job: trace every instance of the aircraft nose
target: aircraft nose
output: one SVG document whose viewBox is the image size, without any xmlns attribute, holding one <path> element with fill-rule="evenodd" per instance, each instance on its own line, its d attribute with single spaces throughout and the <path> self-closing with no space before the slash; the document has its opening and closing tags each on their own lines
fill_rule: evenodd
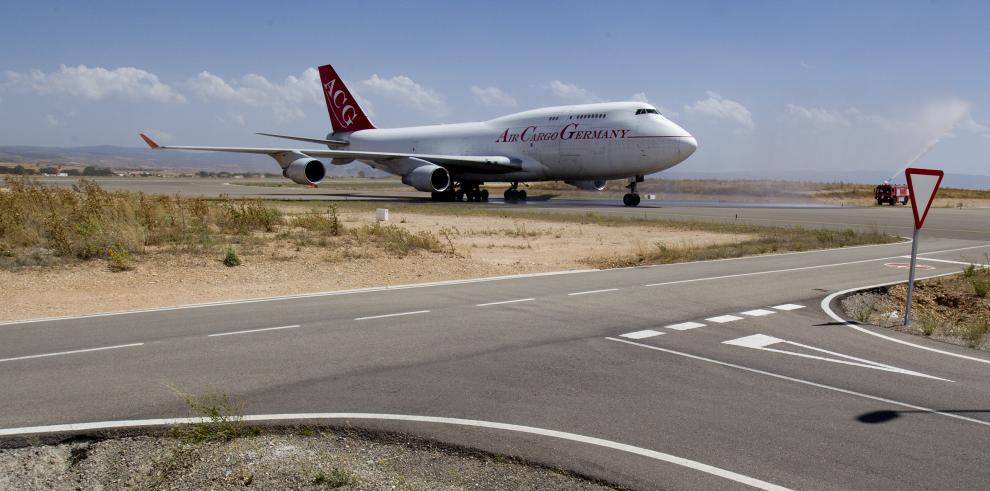
<svg viewBox="0 0 990 491">
<path fill-rule="evenodd" d="M 696 138 L 690 135 L 677 138 L 678 145 L 678 150 L 682 159 L 685 159 L 692 155 L 696 150 L 698 145 Z"/>
</svg>

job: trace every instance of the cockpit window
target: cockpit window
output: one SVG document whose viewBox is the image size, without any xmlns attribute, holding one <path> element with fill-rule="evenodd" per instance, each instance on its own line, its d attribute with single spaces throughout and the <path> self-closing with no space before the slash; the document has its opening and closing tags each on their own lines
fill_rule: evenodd
<svg viewBox="0 0 990 491">
<path fill-rule="evenodd" d="M 649 108 L 646 108 L 642 109 L 637 109 L 635 114 L 637 115 L 646 114 L 660 114 L 657 109 Z"/>
</svg>

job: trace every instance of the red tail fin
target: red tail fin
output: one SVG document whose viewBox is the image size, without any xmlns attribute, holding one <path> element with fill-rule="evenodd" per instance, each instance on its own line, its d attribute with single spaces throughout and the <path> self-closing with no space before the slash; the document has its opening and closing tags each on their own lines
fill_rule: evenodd
<svg viewBox="0 0 990 491">
<path fill-rule="evenodd" d="M 319 67 L 322 88 L 325 98 L 332 126 L 334 132 L 348 132 L 375 128 L 337 74 L 330 64 Z"/>
</svg>

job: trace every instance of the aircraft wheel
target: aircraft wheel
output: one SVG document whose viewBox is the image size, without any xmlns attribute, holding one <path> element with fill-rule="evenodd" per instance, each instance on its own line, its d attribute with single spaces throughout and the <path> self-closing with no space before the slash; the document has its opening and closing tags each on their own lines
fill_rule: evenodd
<svg viewBox="0 0 990 491">
<path fill-rule="evenodd" d="M 459 190 L 454 193 L 454 199 L 459 202 L 465 201 L 464 200 L 464 192 L 460 190 Z"/>
<path fill-rule="evenodd" d="M 638 194 L 628 193 L 623 196 L 623 203 L 625 206 L 632 207 L 638 206 L 640 202 L 640 197 Z"/>
<path fill-rule="evenodd" d="M 527 199 L 527 194 L 525 190 L 521 190 L 517 192 L 518 198 L 521 201 L 526 201 Z"/>
<path fill-rule="evenodd" d="M 483 189 L 482 191 L 481 189 L 480 195 L 481 201 L 487 202 L 489 199 L 489 192 L 487 189 Z"/>
<path fill-rule="evenodd" d="M 506 203 L 510 203 L 515 202 L 516 198 L 516 194 L 515 190 L 509 189 L 508 189 L 504 192 L 503 196 Z"/>
</svg>

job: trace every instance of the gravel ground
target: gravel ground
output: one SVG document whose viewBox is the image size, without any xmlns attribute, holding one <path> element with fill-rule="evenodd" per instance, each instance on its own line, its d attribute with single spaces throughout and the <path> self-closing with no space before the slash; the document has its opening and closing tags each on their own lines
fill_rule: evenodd
<svg viewBox="0 0 990 491">
<path fill-rule="evenodd" d="M 561 471 L 530 465 L 504 457 L 457 449 L 397 435 L 370 435 L 344 431 L 307 429 L 289 433 L 265 434 L 222 442 L 193 443 L 166 436 L 135 436 L 95 441 L 83 441 L 0 450 L 0 489 L 298 489 L 399 490 L 512 489 L 566 490 L 615 489 Z"/>
</svg>

